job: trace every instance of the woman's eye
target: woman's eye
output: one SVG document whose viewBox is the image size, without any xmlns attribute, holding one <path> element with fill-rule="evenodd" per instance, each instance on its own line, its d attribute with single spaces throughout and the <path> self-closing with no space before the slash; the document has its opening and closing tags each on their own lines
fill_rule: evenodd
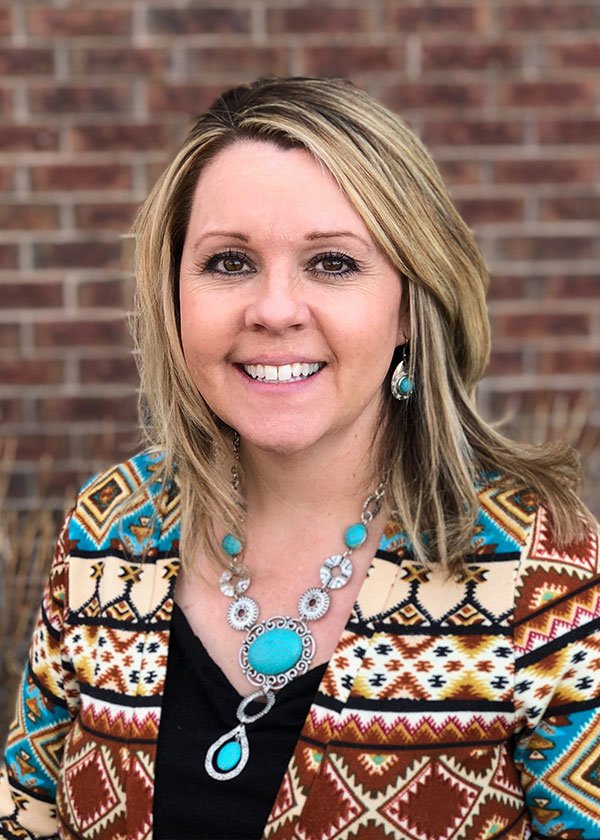
<svg viewBox="0 0 600 840">
<path fill-rule="evenodd" d="M 310 269 L 315 272 L 326 275 L 343 275 L 354 272 L 358 270 L 358 264 L 350 257 L 341 253 L 328 253 L 314 256 L 309 264 Z"/>
<path fill-rule="evenodd" d="M 250 268 L 247 257 L 244 253 L 230 252 L 223 252 L 215 254 L 208 258 L 203 267 L 203 270 L 215 273 L 234 275 L 244 273 Z"/>
</svg>

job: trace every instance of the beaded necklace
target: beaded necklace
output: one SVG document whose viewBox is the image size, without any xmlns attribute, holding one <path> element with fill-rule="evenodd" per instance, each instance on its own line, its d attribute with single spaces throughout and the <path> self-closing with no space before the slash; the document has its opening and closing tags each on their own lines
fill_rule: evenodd
<svg viewBox="0 0 600 840">
<path fill-rule="evenodd" d="M 239 655 L 240 666 L 247 679 L 259 688 L 241 701 L 236 712 L 238 724 L 212 744 L 206 755 L 205 770 L 215 780 L 225 781 L 239 775 L 249 759 L 249 745 L 245 727 L 265 716 L 273 707 L 276 697 L 274 691 L 282 688 L 299 675 L 308 672 L 315 655 L 316 644 L 308 623 L 319 620 L 327 613 L 331 602 L 330 592 L 340 589 L 347 584 L 353 573 L 352 553 L 364 544 L 368 536 L 368 525 L 379 512 L 385 491 L 384 480 L 364 502 L 359 521 L 350 525 L 344 532 L 345 549 L 342 554 L 331 555 L 321 565 L 319 575 L 320 585 L 308 588 L 298 599 L 298 617 L 276 615 L 259 622 L 260 609 L 256 601 L 246 594 L 251 582 L 250 575 L 241 558 L 244 547 L 238 538 L 229 533 L 222 539 L 222 547 L 229 560 L 228 569 L 221 574 L 220 591 L 232 601 L 227 612 L 228 622 L 233 629 L 246 633 Z M 254 714 L 247 714 L 247 708 L 252 702 L 264 697 L 264 707 Z M 236 490 L 239 482 L 235 466 L 232 470 L 232 485 Z"/>
</svg>

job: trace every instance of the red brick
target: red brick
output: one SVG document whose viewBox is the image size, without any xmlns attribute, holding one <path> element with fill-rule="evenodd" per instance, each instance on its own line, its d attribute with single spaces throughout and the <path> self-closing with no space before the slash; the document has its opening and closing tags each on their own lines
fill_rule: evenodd
<svg viewBox="0 0 600 840">
<path fill-rule="evenodd" d="M 119 231 L 124 233 L 129 230 L 139 207 L 139 202 L 131 203 L 116 203 L 112 201 L 105 204 L 83 204 L 75 207 L 75 224 L 78 229 L 87 230 L 112 230 Z"/>
<path fill-rule="evenodd" d="M 539 125 L 539 136 L 542 143 L 561 144 L 600 144 L 600 118 L 594 118 L 569 120 L 563 119 L 541 121 Z"/>
<path fill-rule="evenodd" d="M 49 456 L 53 459 L 67 459 L 69 451 L 69 443 L 68 438 L 63 435 L 41 435 L 19 435 L 17 441 L 16 460 L 21 461 L 37 461 L 44 456 Z"/>
<path fill-rule="evenodd" d="M 5 78 L 16 76 L 47 75 L 54 73 L 54 55 L 52 50 L 45 48 L 21 47 L 1 47 L 0 52 L 0 75 Z"/>
<path fill-rule="evenodd" d="M 354 46 L 329 45 L 325 47 L 306 47 L 304 51 L 304 62 L 307 73 L 313 75 L 348 76 L 363 72 L 383 71 L 396 69 L 402 66 L 404 62 L 402 45 L 384 46 L 358 45 Z"/>
<path fill-rule="evenodd" d="M 591 298 L 598 298 L 600 284 L 600 280 L 597 274 L 589 275 L 553 275 L 545 278 L 544 285 L 544 296 L 550 299 L 555 298 L 576 298 L 580 299 Z"/>
<path fill-rule="evenodd" d="M 63 422 L 67 421 L 88 422 L 135 422 L 137 416 L 136 399 L 133 389 L 130 397 L 112 397 L 107 395 L 97 396 L 85 396 L 39 399 L 37 407 L 40 420 L 47 422 Z"/>
<path fill-rule="evenodd" d="M 396 34 L 409 32 L 422 31 L 429 32 L 438 30 L 447 31 L 472 31 L 478 29 L 480 24 L 476 5 L 453 3 L 447 6 L 436 5 L 426 5 L 422 3 L 398 3 L 394 0 L 387 1 L 385 29 L 388 33 L 395 30 Z"/>
<path fill-rule="evenodd" d="M 503 105 L 521 107 L 554 107 L 565 106 L 570 107 L 591 105 L 595 102 L 596 92 L 594 83 L 590 80 L 584 81 L 555 81 L 521 82 L 506 84 L 501 87 L 500 97 Z"/>
<path fill-rule="evenodd" d="M 494 181 L 504 183 L 516 183 L 520 184 L 537 183 L 588 182 L 594 178 L 596 173 L 596 162 L 589 159 L 567 160 L 546 160 L 537 158 L 529 160 L 507 161 L 496 161 L 493 165 Z"/>
<path fill-rule="evenodd" d="M 406 109 L 413 108 L 420 108 L 424 109 L 438 107 L 452 109 L 483 105 L 483 86 L 479 83 L 442 83 L 406 82 L 387 86 L 383 89 L 381 98 L 389 106 L 401 113 Z"/>
<path fill-rule="evenodd" d="M 50 243 L 39 243 L 34 246 L 34 264 L 36 268 L 70 268 L 74 267 L 83 268 L 119 267 L 121 260 L 121 242 L 89 240 L 85 241 Z"/>
<path fill-rule="evenodd" d="M 8 125 L 2 127 L 0 134 L 0 151 L 19 151 L 38 150 L 43 151 L 54 150 L 58 148 L 58 132 L 45 126 L 15 125 Z"/>
<path fill-rule="evenodd" d="M 20 343 L 20 329 L 18 324 L 10 323 L 3 323 L 0 332 L 0 348 L 14 350 L 18 348 Z"/>
<path fill-rule="evenodd" d="M 522 143 L 524 138 L 524 123 L 513 120 L 478 120 L 474 121 L 460 120 L 455 121 L 447 119 L 433 122 L 429 121 L 425 123 L 421 135 L 425 143 L 432 145 L 506 145 Z"/>
<path fill-rule="evenodd" d="M 547 58 L 547 63 L 552 67 L 559 67 L 567 69 L 576 68 L 586 68 L 595 69 L 600 68 L 600 40 L 598 39 L 587 41 L 582 41 L 578 39 L 575 43 L 548 45 L 544 48 Z"/>
<path fill-rule="evenodd" d="M 336 35 L 343 32 L 353 33 L 368 31 L 368 14 L 366 6 L 362 9 L 345 7 L 328 8 L 320 4 L 316 6 L 305 6 L 294 8 L 287 8 L 268 9 L 267 14 L 267 23 L 268 31 L 274 34 L 295 35 L 313 33 L 318 34 L 331 33 Z"/>
<path fill-rule="evenodd" d="M 169 139 L 165 124 L 157 123 L 145 124 L 123 124 L 79 126 L 72 129 L 72 146 L 77 151 L 95 151 L 124 150 L 137 151 L 164 148 L 167 144 Z"/>
<path fill-rule="evenodd" d="M 116 320 L 69 320 L 39 323 L 35 325 L 35 342 L 38 347 L 106 346 L 117 347 L 125 345 L 127 341 L 127 330 L 124 318 Z"/>
<path fill-rule="evenodd" d="M 0 269 L 4 270 L 9 269 L 16 269 L 18 266 L 18 250 L 16 245 L 9 243 L 4 244 L 0 244 Z"/>
<path fill-rule="evenodd" d="M 551 3 L 545 2 L 529 5 L 520 3 L 513 5 L 505 3 L 499 7 L 502 17 L 502 26 L 509 30 L 546 30 L 595 29 L 598 23 L 593 3 L 579 3 L 570 1 L 566 3 Z"/>
<path fill-rule="evenodd" d="M 486 371 L 486 375 L 513 375 L 523 373 L 523 354 L 519 351 L 503 351 L 495 350 L 492 353 L 488 367 Z"/>
<path fill-rule="evenodd" d="M 220 47 L 206 47 L 188 50 L 188 62 L 191 73 L 207 73 L 224 72 L 229 73 L 234 69 L 236 73 L 249 77 L 274 74 L 285 75 L 290 73 L 289 55 L 287 49 L 283 47 L 268 47 L 232 46 L 224 50 Z"/>
<path fill-rule="evenodd" d="M 105 432 L 95 433 L 91 431 L 86 431 L 82 434 L 74 433 L 70 435 L 73 448 L 79 458 L 92 461 L 102 460 L 105 465 L 126 459 L 140 449 L 139 432 L 134 424 L 129 431 L 115 431 L 114 423 L 107 422 Z"/>
<path fill-rule="evenodd" d="M 100 6 L 93 8 L 78 8 L 70 4 L 69 8 L 63 9 L 35 8 L 28 10 L 27 19 L 28 30 L 34 35 L 45 37 L 111 36 L 120 35 L 129 35 L 131 31 L 131 11 L 114 8 L 107 9 Z"/>
<path fill-rule="evenodd" d="M 33 190 L 45 191 L 69 190 L 69 192 L 76 191 L 101 190 L 126 190 L 132 188 L 132 170 L 130 166 L 116 163 L 108 164 L 74 164 L 47 164 L 32 167 L 31 172 Z"/>
<path fill-rule="evenodd" d="M 594 256 L 595 237 L 557 235 L 535 236 L 524 235 L 498 239 L 496 245 L 498 255 L 504 259 L 530 260 L 567 259 L 590 258 Z"/>
<path fill-rule="evenodd" d="M 51 113 L 51 114 L 96 112 L 116 113 L 128 111 L 132 108 L 128 91 L 123 85 L 116 86 L 58 85 L 53 84 L 30 88 L 29 93 L 30 110 L 34 113 Z"/>
<path fill-rule="evenodd" d="M 600 220 L 600 196 L 596 195 L 583 195 L 579 196 L 558 196 L 542 200 L 541 218 L 547 220 L 586 220 L 590 219 Z"/>
<path fill-rule="evenodd" d="M 0 421 L 2 424 L 13 423 L 19 423 L 23 421 L 23 404 L 20 399 L 10 398 L 0 398 Z"/>
<path fill-rule="evenodd" d="M 15 171 L 14 167 L 4 165 L 0 165 L 0 191 L 5 192 L 10 191 L 14 189 L 14 179 Z"/>
<path fill-rule="evenodd" d="M 0 88 L 0 115 L 7 119 L 13 115 L 14 101 L 13 91 L 5 88 Z"/>
<path fill-rule="evenodd" d="M 500 300 L 521 299 L 529 296 L 529 285 L 526 278 L 521 276 L 501 275 L 492 274 L 490 280 L 488 296 L 490 300 Z"/>
<path fill-rule="evenodd" d="M 471 161 L 455 160 L 438 160 L 437 162 L 441 173 L 446 184 L 451 185 L 463 185 L 476 184 L 481 181 L 481 170 L 479 165 Z"/>
<path fill-rule="evenodd" d="M 59 208 L 54 205 L 42 205 L 27 203 L 19 203 L 15 201 L 8 205 L 0 204 L 0 229 L 11 230 L 48 230 L 60 228 Z"/>
<path fill-rule="evenodd" d="M 249 9 L 219 8 L 192 8 L 176 9 L 165 7 L 148 9 L 148 27 L 150 32 L 161 34 L 176 34 L 185 35 L 200 34 L 204 35 L 209 33 L 213 36 L 219 34 L 230 33 L 249 34 L 251 30 L 251 18 Z"/>
<path fill-rule="evenodd" d="M 126 285 L 123 280 L 115 279 L 110 279 L 106 280 L 93 280 L 82 282 L 78 288 L 78 305 L 82 307 L 107 307 L 122 308 L 128 305 L 129 301 L 126 297 Z"/>
<path fill-rule="evenodd" d="M 14 282 L 10 281 L 3 281 L 0 287 L 2 298 L 2 307 L 7 308 L 37 308 L 60 307 L 63 302 L 63 288 L 62 283 L 54 281 L 24 282 L 19 280 Z"/>
<path fill-rule="evenodd" d="M 523 220 L 523 199 L 485 197 L 487 198 L 461 198 L 455 200 L 455 204 L 460 213 L 471 226 L 476 226 L 485 223 Z"/>
<path fill-rule="evenodd" d="M 520 340 L 531 338 L 577 336 L 589 335 L 590 329 L 590 322 L 587 314 L 541 313 L 524 313 L 511 315 L 492 315 L 493 334 L 495 338 L 504 337 L 514 338 L 518 336 Z"/>
<path fill-rule="evenodd" d="M 574 349 L 562 348 L 558 351 L 540 352 L 539 361 L 539 372 L 543 374 L 556 373 L 585 373 L 596 374 L 600 368 L 600 349 Z"/>
<path fill-rule="evenodd" d="M 11 34 L 12 30 L 13 23 L 12 16 L 12 10 L 9 8 L 0 8 L 0 35 L 7 35 Z"/>
<path fill-rule="evenodd" d="M 71 53 L 71 65 L 73 72 L 84 76 L 113 75 L 121 76 L 142 75 L 145 79 L 149 76 L 162 75 L 168 68 L 168 57 L 166 51 L 160 48 L 146 48 L 134 47 L 129 44 L 123 47 L 106 47 L 74 48 Z"/>
<path fill-rule="evenodd" d="M 516 68 L 521 66 L 523 59 L 523 49 L 514 44 L 507 42 L 484 42 L 480 43 L 424 43 L 422 47 L 422 64 L 425 71 L 456 70 L 460 71 L 469 70 L 499 69 L 503 70 Z"/>
<path fill-rule="evenodd" d="M 148 98 L 150 110 L 154 113 L 171 112 L 181 113 L 191 117 L 206 110 L 223 90 L 223 85 L 186 84 L 162 84 L 150 85 L 148 89 Z"/>
<path fill-rule="evenodd" d="M 132 355 L 125 355 L 120 357 L 81 359 L 79 368 L 80 381 L 84 383 L 124 383 L 136 385 L 140 382 L 136 365 Z"/>
<path fill-rule="evenodd" d="M 0 360 L 0 383 L 4 385 L 49 385 L 61 383 L 63 377 L 63 362 L 56 360 L 41 360 L 20 359 L 10 361 Z"/>
<path fill-rule="evenodd" d="M 557 403 L 557 395 L 566 408 L 575 408 L 586 397 L 580 388 L 571 388 L 567 389 L 555 387 L 551 390 L 537 387 L 533 390 L 529 387 L 525 390 L 516 384 L 507 392 L 490 391 L 490 406 L 491 416 L 496 418 L 508 416 L 513 418 L 508 427 L 510 436 L 523 440 L 536 440 L 539 432 L 539 417 L 547 417 Z"/>
</svg>

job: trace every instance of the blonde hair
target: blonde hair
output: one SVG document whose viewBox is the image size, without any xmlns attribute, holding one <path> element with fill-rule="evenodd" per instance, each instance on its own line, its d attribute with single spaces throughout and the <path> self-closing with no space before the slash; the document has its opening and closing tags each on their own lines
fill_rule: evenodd
<svg viewBox="0 0 600 840">
<path fill-rule="evenodd" d="M 243 529 L 240 500 L 234 497 L 221 465 L 231 447 L 231 431 L 209 409 L 190 378 L 182 353 L 178 321 L 178 270 L 195 187 L 202 168 L 226 146 L 243 139 L 270 141 L 283 148 L 303 148 L 320 161 L 338 182 L 380 248 L 401 275 L 411 334 L 409 368 L 416 387 L 410 401 L 395 401 L 386 387 L 373 475 L 388 474 L 389 497 L 419 559 L 426 561 L 433 558 L 458 571 L 472 539 L 477 505 L 475 486 L 481 471 L 495 471 L 519 487 L 539 493 L 552 514 L 557 540 L 564 543 L 579 537 L 582 508 L 574 493 L 579 479 L 575 453 L 563 446 L 534 447 L 509 441 L 478 417 L 474 402 L 475 387 L 487 366 L 490 344 L 486 305 L 487 271 L 472 234 L 454 208 L 431 156 L 402 120 L 364 92 L 344 80 L 316 78 L 268 78 L 227 91 L 202 115 L 144 203 L 135 223 L 137 296 L 134 331 L 140 356 L 142 416 L 148 441 L 163 451 L 163 478 L 177 477 L 182 493 L 182 558 L 199 548 L 220 556 L 212 523 L 229 522 L 239 534 Z"/>
</svg>

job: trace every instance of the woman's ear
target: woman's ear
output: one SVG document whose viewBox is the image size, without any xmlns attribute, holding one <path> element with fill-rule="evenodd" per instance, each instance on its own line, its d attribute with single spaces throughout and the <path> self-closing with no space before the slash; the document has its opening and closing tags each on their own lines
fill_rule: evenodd
<svg viewBox="0 0 600 840">
<path fill-rule="evenodd" d="M 407 343 L 410 339 L 410 326 L 407 317 L 401 317 L 399 323 L 397 337 L 396 346 L 401 346 Z"/>
</svg>

